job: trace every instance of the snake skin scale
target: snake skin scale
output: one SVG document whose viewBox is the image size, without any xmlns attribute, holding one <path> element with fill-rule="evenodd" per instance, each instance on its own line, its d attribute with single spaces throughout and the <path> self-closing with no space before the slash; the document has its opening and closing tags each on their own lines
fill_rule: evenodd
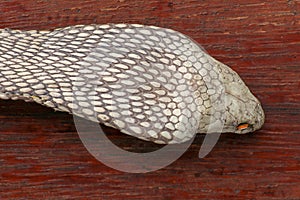
<svg viewBox="0 0 300 200">
<path fill-rule="evenodd" d="M 218 123 L 223 125 L 222 132 L 248 133 L 260 129 L 264 122 L 264 114 L 260 103 L 252 94 L 236 72 L 230 68 L 214 59 L 201 49 L 199 45 L 187 36 L 173 30 L 151 26 L 131 24 L 108 24 L 106 25 L 79 25 L 56 29 L 52 31 L 24 31 L 5 29 L 0 29 L 0 99 L 7 99 L 33 101 L 59 111 L 68 112 L 78 116 L 116 128 L 122 132 L 139 138 L 157 143 L 179 143 L 189 140 L 197 133 L 209 133 L 214 131 L 213 126 Z"/>
</svg>

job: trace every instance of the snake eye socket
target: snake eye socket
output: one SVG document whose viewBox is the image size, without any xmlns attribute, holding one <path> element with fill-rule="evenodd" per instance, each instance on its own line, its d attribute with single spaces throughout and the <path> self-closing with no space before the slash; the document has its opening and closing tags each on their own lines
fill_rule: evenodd
<svg viewBox="0 0 300 200">
<path fill-rule="evenodd" d="M 251 126 L 247 123 L 240 123 L 236 128 L 238 129 L 236 130 L 241 130 L 241 131 L 246 129 L 250 127 Z"/>
</svg>

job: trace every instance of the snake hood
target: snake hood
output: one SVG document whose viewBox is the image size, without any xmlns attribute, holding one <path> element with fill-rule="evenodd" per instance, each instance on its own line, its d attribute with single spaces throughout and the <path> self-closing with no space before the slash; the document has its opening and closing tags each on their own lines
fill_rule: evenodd
<svg viewBox="0 0 300 200">
<path fill-rule="evenodd" d="M 198 44 L 188 37 L 176 31 L 159 27 L 131 24 L 109 24 L 105 25 L 79 25 L 56 29 L 52 31 L 22 31 L 6 29 L 0 30 L 0 99 L 22 99 L 28 101 L 33 101 L 60 111 L 68 112 L 78 116 L 116 128 L 122 132 L 139 138 L 157 143 L 180 143 L 191 139 L 196 133 L 227 132 L 244 133 L 254 131 L 260 128 L 264 121 L 264 115 L 260 103 L 251 93 L 239 76 L 233 70 L 209 56 Z"/>
</svg>

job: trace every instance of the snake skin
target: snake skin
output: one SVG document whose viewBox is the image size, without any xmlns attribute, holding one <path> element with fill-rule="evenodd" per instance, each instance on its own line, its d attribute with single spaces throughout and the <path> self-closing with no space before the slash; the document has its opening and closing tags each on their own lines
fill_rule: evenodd
<svg viewBox="0 0 300 200">
<path fill-rule="evenodd" d="M 260 103 L 252 94 L 236 72 L 214 59 L 201 49 L 198 44 L 188 37 L 176 31 L 152 26 L 121 24 L 108 24 L 106 25 L 80 25 L 57 29 L 53 31 L 24 31 L 5 29 L 0 30 L 0 99 L 21 99 L 27 101 L 33 101 L 59 111 L 69 112 L 78 116 L 116 128 L 122 132 L 139 138 L 157 143 L 179 143 L 189 140 L 197 133 L 209 133 L 214 131 L 208 127 L 218 123 L 224 125 L 222 132 L 246 133 L 259 129 L 264 122 L 264 114 Z M 250 124 L 244 129 L 237 129 L 238 125 L 244 123 Z"/>
</svg>

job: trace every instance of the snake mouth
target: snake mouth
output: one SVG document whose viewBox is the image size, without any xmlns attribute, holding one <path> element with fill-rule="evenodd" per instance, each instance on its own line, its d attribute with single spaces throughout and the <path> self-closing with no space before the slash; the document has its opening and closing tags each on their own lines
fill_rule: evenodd
<svg viewBox="0 0 300 200">
<path fill-rule="evenodd" d="M 248 129 L 251 125 L 247 123 L 241 123 L 235 128 L 238 130 L 242 131 Z"/>
<path fill-rule="evenodd" d="M 236 126 L 236 130 L 235 132 L 239 134 L 243 134 L 248 133 L 254 131 L 254 129 L 253 125 L 246 122 L 242 123 L 241 123 Z"/>
</svg>

